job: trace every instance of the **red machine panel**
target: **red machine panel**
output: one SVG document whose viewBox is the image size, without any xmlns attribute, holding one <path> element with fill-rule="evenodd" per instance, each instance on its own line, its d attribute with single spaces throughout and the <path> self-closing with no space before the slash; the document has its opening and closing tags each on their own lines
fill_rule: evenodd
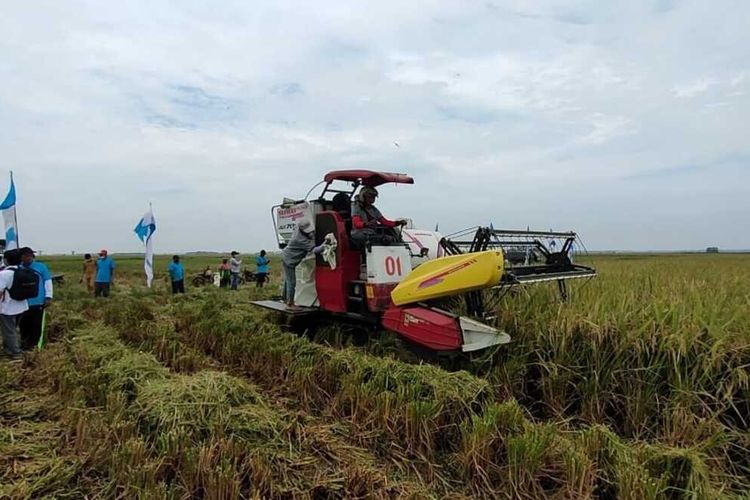
<svg viewBox="0 0 750 500">
<path fill-rule="evenodd" d="M 369 311 L 374 312 L 384 311 L 393 306 L 393 303 L 391 299 L 391 293 L 398 283 L 378 284 L 367 283 L 366 288 L 367 307 Z"/>
<path fill-rule="evenodd" d="M 324 178 L 324 181 L 330 183 L 336 180 L 352 182 L 361 181 L 362 185 L 375 187 L 387 183 L 394 183 L 413 184 L 414 180 L 409 176 L 401 173 L 381 172 L 377 172 L 366 170 L 340 170 L 327 173 Z"/>
<path fill-rule="evenodd" d="M 382 321 L 384 327 L 399 334 L 407 340 L 433 350 L 440 351 L 448 351 L 459 350 L 464 342 L 458 320 L 451 315 L 432 309 L 416 306 L 403 308 L 394 306 L 384 313 Z"/>
<path fill-rule="evenodd" d="M 347 312 L 347 295 L 350 283 L 359 278 L 360 268 L 360 252 L 350 249 L 348 235 L 345 222 L 340 213 L 333 211 L 326 211 L 318 214 L 316 218 L 316 244 L 320 244 L 327 233 L 333 233 L 337 241 L 336 257 L 337 265 L 334 270 L 319 256 L 316 260 L 315 281 L 320 307 L 325 310 L 333 312 Z"/>
</svg>

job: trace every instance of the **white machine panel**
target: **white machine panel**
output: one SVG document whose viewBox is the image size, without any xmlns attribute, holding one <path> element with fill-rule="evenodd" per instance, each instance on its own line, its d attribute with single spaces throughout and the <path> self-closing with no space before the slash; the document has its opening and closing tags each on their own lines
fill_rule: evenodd
<svg viewBox="0 0 750 500">
<path fill-rule="evenodd" d="M 402 246 L 372 246 L 371 251 L 366 253 L 367 279 L 367 283 L 379 284 L 398 283 L 412 271 L 410 254 L 408 249 Z"/>
<path fill-rule="evenodd" d="M 311 222 L 313 229 L 315 221 L 314 212 L 315 204 L 308 202 L 302 202 L 295 204 L 277 208 L 276 214 L 277 232 L 284 242 L 288 242 L 291 238 L 296 227 L 303 220 Z"/>
<path fill-rule="evenodd" d="M 440 242 L 443 237 L 441 233 L 434 231 L 411 229 L 402 229 L 402 235 L 403 241 L 408 244 L 412 255 L 411 262 L 413 268 L 426 261 L 445 256 L 443 249 L 440 245 Z M 426 255 L 422 256 L 420 255 L 426 248 Z"/>
</svg>

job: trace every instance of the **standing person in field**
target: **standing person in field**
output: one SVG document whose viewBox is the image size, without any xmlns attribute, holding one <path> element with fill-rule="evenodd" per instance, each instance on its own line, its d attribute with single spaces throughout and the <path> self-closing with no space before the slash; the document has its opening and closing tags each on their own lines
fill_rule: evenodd
<svg viewBox="0 0 750 500">
<path fill-rule="evenodd" d="M 237 290 L 239 285 L 242 261 L 236 257 L 239 256 L 239 252 L 235 251 L 231 251 L 230 268 L 230 286 L 232 290 Z"/>
<path fill-rule="evenodd" d="M 82 276 L 79 282 L 81 283 L 85 282 L 89 292 L 94 292 L 94 287 L 96 272 L 96 262 L 89 253 L 86 253 L 84 257 L 83 267 L 82 269 L 83 271 Z"/>
<path fill-rule="evenodd" d="M 96 273 L 94 289 L 94 293 L 95 297 L 109 297 L 111 285 L 113 281 L 114 275 L 115 263 L 112 258 L 108 256 L 108 252 L 106 249 L 102 249 L 99 254 L 99 257 L 96 263 Z"/>
<path fill-rule="evenodd" d="M 5 355 L 15 362 L 20 362 L 22 358 L 22 352 L 19 346 L 19 342 L 17 328 L 21 315 L 28 310 L 28 304 L 26 299 L 14 299 L 11 295 L 16 271 L 21 264 L 21 256 L 18 249 L 13 249 L 4 252 L 3 256 L 6 267 L 0 273 L 0 330 L 2 331 L 3 343 Z"/>
<path fill-rule="evenodd" d="M 224 258 L 221 263 L 219 267 L 219 274 L 220 278 L 219 285 L 221 288 L 225 288 L 229 286 L 231 274 L 230 271 L 229 259 Z"/>
<path fill-rule="evenodd" d="M 20 251 L 23 267 L 31 270 L 38 274 L 39 278 L 39 283 L 36 296 L 27 300 L 28 310 L 24 312 L 20 319 L 19 325 L 21 340 L 21 348 L 25 351 L 32 350 L 37 346 L 42 335 L 44 309 L 51 304 L 53 296 L 53 285 L 50 272 L 46 265 L 36 260 L 34 251 L 28 247 L 22 247 Z"/>
<path fill-rule="evenodd" d="M 180 257 L 178 255 L 174 255 L 172 259 L 172 263 L 169 265 L 168 270 L 170 276 L 173 294 L 181 293 L 185 294 L 184 281 L 184 268 L 180 261 Z"/>
<path fill-rule="evenodd" d="M 291 309 L 300 309 L 295 303 L 296 281 L 296 268 L 299 264 L 311 251 L 317 254 L 322 251 L 323 245 L 315 247 L 315 234 L 312 225 L 309 221 L 302 221 L 297 226 L 292 237 L 282 253 L 282 262 L 284 273 L 284 299 L 287 305 Z"/>
<path fill-rule="evenodd" d="M 261 250 L 260 254 L 256 258 L 256 288 L 262 288 L 264 283 L 267 279 L 268 271 L 268 267 L 270 260 L 266 256 L 266 250 Z"/>
</svg>

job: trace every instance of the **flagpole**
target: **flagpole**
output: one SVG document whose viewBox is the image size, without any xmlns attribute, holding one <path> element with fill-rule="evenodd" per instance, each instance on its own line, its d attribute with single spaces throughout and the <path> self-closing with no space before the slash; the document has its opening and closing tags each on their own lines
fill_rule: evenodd
<svg viewBox="0 0 750 500">
<path fill-rule="evenodd" d="M 151 221 L 153 224 L 153 209 L 151 200 L 149 200 L 149 212 L 151 215 Z M 152 277 L 151 281 L 153 282 L 153 277 L 154 273 L 153 266 L 153 255 L 152 253 L 151 262 L 151 269 Z M 150 240 L 154 233 L 150 233 L 152 234 L 149 234 L 149 242 L 150 244 Z M 152 282 L 150 285 L 149 283 L 149 288 L 151 288 Z M 146 250 L 148 253 L 148 246 L 147 244 L 147 250 Z"/>
<path fill-rule="evenodd" d="M 16 241 L 17 247 L 15 248 L 21 248 L 20 245 L 20 239 L 18 227 L 17 212 L 17 206 L 14 212 L 14 221 L 15 225 Z M 10 173 L 11 186 L 14 186 L 13 179 L 13 173 L 11 170 Z M 17 205 L 17 200 L 15 204 L 14 202 L 14 206 Z M 6 245 L 7 247 L 7 243 L 6 241 Z"/>
<path fill-rule="evenodd" d="M 154 273 L 153 264 L 153 244 L 151 240 L 153 236 L 153 232 L 152 229 L 149 233 L 146 243 L 146 251 L 145 258 L 146 262 L 149 262 L 149 250 L 151 250 L 150 271 L 151 271 L 150 280 L 147 273 L 147 284 L 150 289 L 152 285 Z M 149 199 L 149 212 L 151 219 L 150 224 L 154 224 L 153 215 L 153 210 L 152 203 Z"/>
</svg>

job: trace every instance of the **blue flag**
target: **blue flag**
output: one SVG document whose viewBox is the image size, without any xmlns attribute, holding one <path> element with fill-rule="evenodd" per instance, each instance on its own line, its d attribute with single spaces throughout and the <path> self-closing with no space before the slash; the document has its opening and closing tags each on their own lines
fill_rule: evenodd
<svg viewBox="0 0 750 500">
<path fill-rule="evenodd" d="M 141 241 L 142 243 L 146 244 L 149 239 L 156 229 L 155 219 L 154 219 L 152 214 L 149 212 L 141 219 L 134 229 L 134 231 Z"/>
<path fill-rule="evenodd" d="M 12 173 L 11 174 L 11 181 L 9 191 L 5 199 L 0 206 L 0 210 L 4 223 L 6 246 L 6 249 L 13 249 L 19 247 L 17 226 L 16 207 L 16 193 Z"/>
<path fill-rule="evenodd" d="M 147 286 L 150 288 L 153 280 L 153 239 L 152 237 L 156 230 L 156 224 L 151 207 L 148 212 L 141 219 L 134 229 L 134 231 L 146 248 L 144 264 Z"/>
</svg>

